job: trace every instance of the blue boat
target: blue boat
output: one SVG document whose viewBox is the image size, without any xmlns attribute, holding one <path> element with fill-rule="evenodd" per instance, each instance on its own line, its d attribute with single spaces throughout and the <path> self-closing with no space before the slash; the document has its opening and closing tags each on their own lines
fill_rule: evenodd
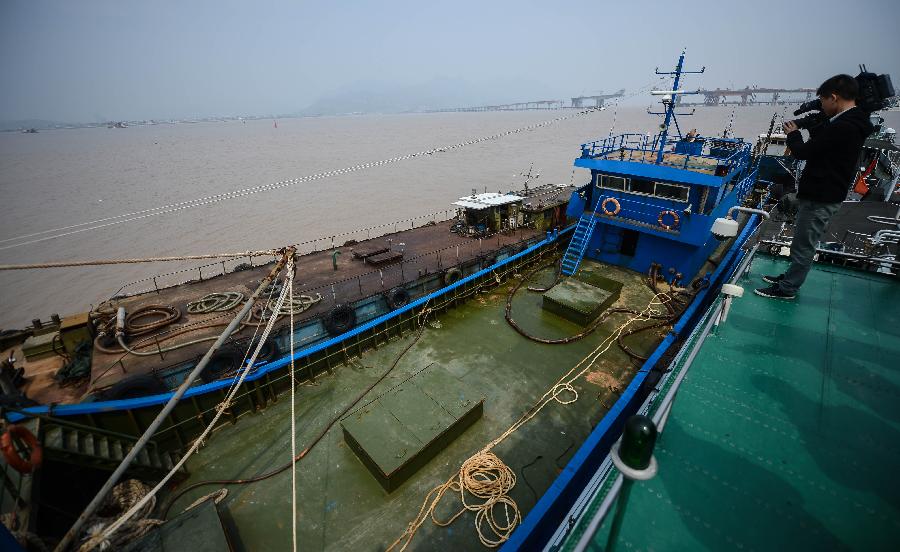
<svg viewBox="0 0 900 552">
<path fill-rule="evenodd" d="M 6 414 L 8 421 L 30 427 L 58 471 L 73 464 L 99 471 L 114 469 L 148 427 L 160 425 L 135 465 L 146 480 L 185 480 L 185 487 L 167 498 L 162 519 L 201 495 L 210 478 L 239 486 L 257 481 L 281 507 L 289 500 L 277 475 L 295 464 L 311 471 L 311 481 L 337 481 L 313 501 L 303 501 L 301 516 L 326 515 L 326 522 L 300 527 L 325 548 L 346 549 L 373 544 L 394 548 L 420 544 L 418 511 L 429 513 L 429 492 L 445 469 L 495 450 L 506 459 L 504 473 L 518 472 L 537 500 L 526 508 L 527 487 L 513 484 L 500 490 L 501 501 L 482 504 L 475 519 L 478 531 L 429 530 L 427 548 L 467 549 L 480 543 L 530 551 L 548 542 L 605 457 L 624 422 L 655 386 L 668 359 L 688 336 L 747 254 L 747 241 L 758 227 L 769 183 L 759 180 L 759 163 L 747 141 L 680 132 L 677 109 L 684 60 L 683 52 L 673 72 L 673 89 L 654 94 L 661 98 L 663 122 L 657 135 L 623 134 L 582 144 L 574 166 L 589 170 L 591 176 L 577 188 L 553 187 L 526 194 L 476 194 L 460 200 L 458 217 L 391 234 L 392 243 L 410 244 L 410 232 L 452 234 L 468 245 L 463 257 L 445 250 L 417 272 L 405 258 L 392 268 L 400 280 L 384 282 L 387 269 L 370 270 L 377 292 L 366 295 L 363 280 L 341 282 L 365 296 L 347 304 L 322 304 L 316 315 L 273 335 L 274 346 L 265 360 L 248 364 L 241 359 L 178 396 L 169 392 L 56 406 L 19 407 Z M 301 380 L 316 384 L 298 388 L 305 414 L 298 419 L 304 451 L 277 469 L 273 445 L 259 451 L 242 445 L 251 430 L 254 443 L 276 438 L 286 415 L 283 399 Z M 249 549 L 272 549 L 283 545 L 283 512 L 239 497 L 241 541 Z M 554 418 L 507 428 L 521 413 L 524 402 L 571 404 L 571 415 L 602 418 L 589 429 L 572 427 Z M 618 369 L 554 382 L 559 365 L 618 342 L 608 361 Z M 525 471 L 543 443 L 564 466 L 556 478 L 531 486 Z M 343 247 L 361 263 L 397 260 L 395 248 L 347 242 Z M 225 460 L 216 466 L 181 461 L 211 429 L 218 429 L 206 453 Z M 198 366 L 199 356 L 165 368 L 172 387 Z M 319 250 L 319 262 L 339 270 L 338 255 Z M 504 526 L 484 511 L 500 507 L 513 519 Z M 528 435 L 518 446 L 502 443 L 515 430 Z M 172 289 L 183 302 L 199 281 Z M 499 324 L 503 297 L 493 289 L 506 293 L 505 317 L 516 333 Z M 243 277 L 225 274 L 203 281 L 209 286 Z M 35 488 L 25 473 L 9 488 Z M 256 344 L 250 338 L 234 343 L 238 353 Z M 599 397 L 599 405 L 578 399 L 578 392 Z M 525 284 L 534 295 L 516 294 Z M 266 409 L 266 422 L 255 415 Z"/>
</svg>

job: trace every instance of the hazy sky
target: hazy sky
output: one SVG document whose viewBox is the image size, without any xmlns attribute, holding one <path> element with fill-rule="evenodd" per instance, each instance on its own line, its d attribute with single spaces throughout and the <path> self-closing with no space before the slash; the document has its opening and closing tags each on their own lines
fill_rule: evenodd
<svg viewBox="0 0 900 552">
<path fill-rule="evenodd" d="M 296 112 L 323 96 L 371 82 L 410 87 L 446 78 L 464 81 L 485 92 L 505 87 L 510 100 L 540 99 L 548 94 L 560 97 L 642 86 L 649 81 L 654 67 L 671 68 L 682 48 L 687 48 L 689 67 L 707 66 L 706 74 L 689 82 L 695 86 L 814 86 L 838 71 L 855 74 L 861 61 L 874 71 L 891 73 L 896 87 L 900 85 L 900 0 L 739 1 L 665 2 L 640 0 L 578 2 L 459 0 L 448 2 L 334 1 L 330 2 L 268 1 L 72 1 L 0 0 L 0 120 L 32 118 L 73 121 Z"/>
</svg>

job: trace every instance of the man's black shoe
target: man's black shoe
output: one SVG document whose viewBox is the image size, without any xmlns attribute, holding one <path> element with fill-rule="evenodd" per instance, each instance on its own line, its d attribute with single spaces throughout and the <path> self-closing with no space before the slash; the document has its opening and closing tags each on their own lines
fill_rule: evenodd
<svg viewBox="0 0 900 552">
<path fill-rule="evenodd" d="M 787 300 L 791 300 L 795 298 L 794 294 L 783 292 L 778 285 L 772 285 L 768 287 L 755 289 L 755 293 L 758 295 L 769 298 L 774 298 Z"/>
<path fill-rule="evenodd" d="M 784 274 L 776 276 L 772 276 L 766 275 L 762 277 L 762 280 L 767 283 L 771 284 L 775 284 L 782 280 L 784 278 Z"/>
</svg>

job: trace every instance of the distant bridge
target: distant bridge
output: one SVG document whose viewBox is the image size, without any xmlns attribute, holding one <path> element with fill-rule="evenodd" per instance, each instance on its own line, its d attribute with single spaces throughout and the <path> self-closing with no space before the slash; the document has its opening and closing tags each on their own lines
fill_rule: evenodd
<svg viewBox="0 0 900 552">
<path fill-rule="evenodd" d="M 698 94 L 703 96 L 704 102 L 691 102 L 682 101 L 685 96 L 678 96 L 679 103 L 686 106 L 749 105 L 770 105 L 800 103 L 811 99 L 816 89 L 808 88 L 765 88 L 749 86 L 743 89 L 729 89 L 699 90 Z"/>
<path fill-rule="evenodd" d="M 621 89 L 616 93 L 574 97 L 569 100 L 542 100 L 505 104 L 449 108 L 426 110 L 428 112 L 469 112 L 502 111 L 541 110 L 570 109 L 582 109 L 588 107 L 598 108 L 603 107 L 606 100 L 624 96 L 625 90 Z"/>
</svg>

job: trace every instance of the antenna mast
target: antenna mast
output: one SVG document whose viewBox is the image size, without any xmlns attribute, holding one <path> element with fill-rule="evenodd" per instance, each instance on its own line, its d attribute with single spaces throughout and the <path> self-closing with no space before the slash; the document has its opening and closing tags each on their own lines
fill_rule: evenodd
<svg viewBox="0 0 900 552">
<path fill-rule="evenodd" d="M 700 92 L 686 92 L 678 89 L 682 74 L 700 74 L 705 72 L 705 66 L 698 71 L 684 71 L 683 66 L 685 52 L 683 49 L 674 72 L 660 72 L 658 68 L 654 71 L 658 75 L 674 75 L 675 77 L 671 91 L 653 91 L 652 94 L 657 95 L 663 95 L 662 102 L 666 110 L 662 113 L 655 113 L 648 110 L 648 113 L 666 116 L 664 122 L 661 126 L 661 132 L 659 138 L 659 147 L 656 162 L 658 164 L 662 162 L 670 123 L 674 121 L 680 138 L 681 134 L 677 121 L 675 110 L 679 95 L 692 94 L 696 94 Z M 679 115 L 692 115 L 693 111 L 690 113 L 683 113 Z"/>
</svg>

